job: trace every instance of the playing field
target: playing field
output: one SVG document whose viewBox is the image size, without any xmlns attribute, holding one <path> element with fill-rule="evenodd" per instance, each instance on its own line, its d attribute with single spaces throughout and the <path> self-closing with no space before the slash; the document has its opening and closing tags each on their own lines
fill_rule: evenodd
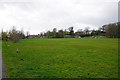
<svg viewBox="0 0 120 80">
<path fill-rule="evenodd" d="M 3 42 L 2 48 L 3 52 L 3 56 L 4 60 L 7 70 L 9 77 L 18 78 L 16 77 L 25 78 L 23 77 L 32 78 L 117 78 L 118 76 L 118 39 L 111 39 L 107 38 L 101 39 L 95 39 L 85 38 L 77 39 L 73 38 L 75 39 L 25 39 L 19 42 L 20 43 L 16 43 L 6 42 L 8 43 Z M 16 48 L 18 48 L 20 52 L 18 53 L 16 53 Z"/>
</svg>

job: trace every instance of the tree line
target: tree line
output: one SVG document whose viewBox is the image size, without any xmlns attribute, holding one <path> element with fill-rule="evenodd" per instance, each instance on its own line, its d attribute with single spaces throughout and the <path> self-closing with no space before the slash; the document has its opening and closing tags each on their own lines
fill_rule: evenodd
<svg viewBox="0 0 120 80">
<path fill-rule="evenodd" d="M 70 27 L 67 29 L 64 30 L 60 29 L 62 30 L 57 30 L 57 28 L 53 28 L 53 29 L 52 31 L 48 31 L 43 33 L 41 32 L 40 34 L 34 35 L 30 35 L 29 32 L 26 32 L 26 36 L 24 31 L 23 29 L 19 30 L 15 30 L 17 29 L 14 27 L 8 32 L 4 32 L 3 29 L 1 33 L 2 37 L 2 40 L 6 41 L 10 40 L 14 42 L 15 43 L 19 41 L 21 39 L 27 39 L 31 37 L 32 38 L 64 38 L 64 36 L 68 35 L 72 37 L 72 38 L 79 37 L 79 36 L 82 37 L 91 37 L 98 36 L 102 36 L 110 38 L 120 38 L 120 22 L 116 22 L 118 23 L 113 23 L 104 25 L 98 29 L 96 30 L 90 30 L 89 27 L 87 27 L 83 30 L 84 29 L 78 29 L 75 33 L 74 28 L 75 27 Z"/>
<path fill-rule="evenodd" d="M 3 29 L 1 33 L 2 37 L 2 40 L 5 41 L 11 40 L 12 41 L 15 43 L 19 41 L 21 39 L 25 39 L 26 35 L 25 37 L 24 30 L 23 29 L 19 30 L 15 30 L 17 29 L 13 26 L 12 30 L 8 31 L 10 32 L 4 32 Z"/>
<path fill-rule="evenodd" d="M 104 36 L 110 38 L 120 38 L 120 22 L 116 22 L 118 23 L 113 23 L 104 25 L 98 29 L 96 30 L 90 30 L 89 27 L 86 27 L 84 30 L 80 29 L 79 29 L 75 32 L 73 29 L 73 27 L 69 27 L 68 29 L 62 30 L 62 29 L 57 31 L 57 28 L 55 28 L 51 31 L 47 31 L 46 33 L 41 33 L 35 36 L 42 37 L 44 37 L 45 36 L 49 38 L 62 38 L 66 35 L 71 35 L 73 38 L 79 36 L 84 37 L 99 36 Z"/>
</svg>

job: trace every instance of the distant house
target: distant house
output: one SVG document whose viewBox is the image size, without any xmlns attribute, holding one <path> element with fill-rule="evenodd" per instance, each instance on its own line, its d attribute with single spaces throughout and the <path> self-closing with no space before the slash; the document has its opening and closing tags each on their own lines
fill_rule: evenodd
<svg viewBox="0 0 120 80">
<path fill-rule="evenodd" d="M 74 38 L 70 35 L 65 35 L 64 38 Z"/>
<path fill-rule="evenodd" d="M 81 38 L 81 36 L 75 36 L 75 38 Z"/>
<path fill-rule="evenodd" d="M 45 36 L 42 36 L 44 37 L 40 37 L 43 38 L 49 38 Z"/>
</svg>

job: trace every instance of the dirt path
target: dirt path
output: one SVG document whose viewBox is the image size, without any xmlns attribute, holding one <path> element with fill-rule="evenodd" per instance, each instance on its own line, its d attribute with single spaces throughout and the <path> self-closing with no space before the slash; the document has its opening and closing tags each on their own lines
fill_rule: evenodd
<svg viewBox="0 0 120 80">
<path fill-rule="evenodd" d="M 0 50 L 0 80 L 2 77 L 2 55 Z"/>
<path fill-rule="evenodd" d="M 2 58 L 2 54 L 0 50 L 0 78 L 8 78 L 7 72 L 5 66 L 4 62 Z"/>
</svg>

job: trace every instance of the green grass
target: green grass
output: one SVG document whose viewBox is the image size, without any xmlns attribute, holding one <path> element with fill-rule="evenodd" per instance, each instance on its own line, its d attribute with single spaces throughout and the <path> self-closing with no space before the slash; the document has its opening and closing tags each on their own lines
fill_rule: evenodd
<svg viewBox="0 0 120 80">
<path fill-rule="evenodd" d="M 3 52 L 3 56 L 9 77 L 14 78 L 25 78 L 23 77 L 32 78 L 117 78 L 118 76 L 118 39 L 111 39 L 107 38 L 101 39 L 93 39 L 84 38 L 80 39 L 25 39 L 19 42 L 20 43 L 16 43 L 6 42 L 8 43 L 6 44 L 11 46 L 6 46 L 4 41 L 2 46 Z M 20 51 L 20 53 L 16 53 L 16 49 L 17 47 Z"/>
</svg>

